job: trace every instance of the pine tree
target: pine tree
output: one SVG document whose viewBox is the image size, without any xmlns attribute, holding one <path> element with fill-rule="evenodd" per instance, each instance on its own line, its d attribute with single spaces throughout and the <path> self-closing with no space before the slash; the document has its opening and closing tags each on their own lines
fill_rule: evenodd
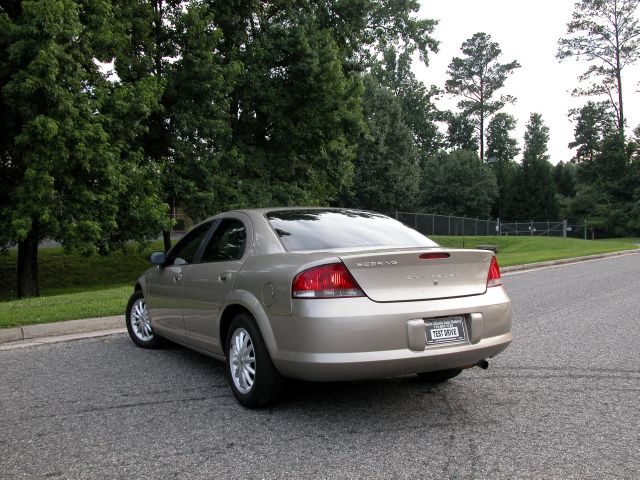
<svg viewBox="0 0 640 480">
<path fill-rule="evenodd" d="M 455 57 L 450 64 L 447 72 L 450 78 L 446 82 L 446 92 L 464 97 L 457 105 L 464 113 L 475 118 L 480 142 L 480 158 L 484 161 L 485 153 L 484 144 L 485 126 L 490 117 L 503 108 L 505 104 L 515 102 L 515 98 L 508 95 L 503 95 L 496 99 L 495 95 L 504 85 L 507 78 L 515 69 L 521 67 L 516 60 L 506 63 L 500 63 L 498 59 L 502 53 L 498 43 L 491 41 L 490 35 L 483 33 L 477 33 L 463 43 L 462 48 L 463 57 Z"/>
<path fill-rule="evenodd" d="M 547 153 L 547 146 L 549 138 L 549 129 L 544 123 L 540 114 L 532 113 L 527 124 L 524 138 L 525 144 L 522 165 L 515 175 L 513 187 L 510 193 L 510 198 L 506 210 L 506 215 L 509 219 L 518 220 L 543 220 L 556 219 L 559 213 L 559 209 L 556 197 L 556 191 L 553 179 L 553 168 L 549 161 Z"/>
</svg>

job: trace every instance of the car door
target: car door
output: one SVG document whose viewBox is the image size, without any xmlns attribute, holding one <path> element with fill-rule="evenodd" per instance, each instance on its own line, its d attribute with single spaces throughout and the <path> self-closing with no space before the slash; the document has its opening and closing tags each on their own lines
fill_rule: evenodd
<svg viewBox="0 0 640 480">
<path fill-rule="evenodd" d="M 182 287 L 185 271 L 196 258 L 196 255 L 200 252 L 203 241 L 208 235 L 213 224 L 212 220 L 197 226 L 183 237 L 168 253 L 165 263 L 152 275 L 147 278 L 147 305 L 154 329 L 161 335 L 173 338 L 179 341 L 185 341 L 184 325 L 182 307 Z"/>
<path fill-rule="evenodd" d="M 249 218 L 237 214 L 233 217 L 223 218 L 210 236 L 198 262 L 190 267 L 183 280 L 183 314 L 187 341 L 194 347 L 222 356 L 223 352 L 219 331 L 220 318 L 233 290 L 237 275 L 248 253 L 248 241 L 251 237 L 251 226 Z"/>
</svg>

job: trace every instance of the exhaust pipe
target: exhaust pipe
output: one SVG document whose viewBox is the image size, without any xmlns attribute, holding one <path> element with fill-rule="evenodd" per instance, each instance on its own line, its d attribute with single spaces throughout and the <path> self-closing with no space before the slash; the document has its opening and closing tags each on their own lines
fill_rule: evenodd
<svg viewBox="0 0 640 480">
<path fill-rule="evenodd" d="M 469 369 L 474 367 L 478 367 L 484 370 L 488 370 L 489 365 L 488 361 L 485 359 L 473 364 L 467 365 L 461 368 L 465 369 Z"/>
</svg>

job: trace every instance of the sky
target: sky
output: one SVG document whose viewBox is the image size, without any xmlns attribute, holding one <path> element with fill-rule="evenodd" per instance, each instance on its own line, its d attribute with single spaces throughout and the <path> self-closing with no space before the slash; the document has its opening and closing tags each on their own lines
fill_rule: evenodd
<svg viewBox="0 0 640 480">
<path fill-rule="evenodd" d="M 462 43 L 477 32 L 486 32 L 502 48 L 501 64 L 516 60 L 522 65 L 507 80 L 504 88 L 498 92 L 513 95 L 519 100 L 513 105 L 508 105 L 503 111 L 510 113 L 517 119 L 518 126 L 514 134 L 522 149 L 525 126 L 531 112 L 540 113 L 545 123 L 550 129 L 549 153 L 551 164 L 569 160 L 574 156 L 567 144 L 573 140 L 573 126 L 567 116 L 568 110 L 582 105 L 588 101 L 587 97 L 573 98 L 570 93 L 577 85 L 577 76 L 585 71 L 588 65 L 569 58 L 560 63 L 555 59 L 558 39 L 566 33 L 566 24 L 571 20 L 574 0 L 421 0 L 420 17 L 439 20 L 433 36 L 440 42 L 439 53 L 429 55 L 429 67 L 418 61 L 414 66 L 417 78 L 428 85 L 432 84 L 444 89 L 447 68 L 453 57 L 462 55 L 460 50 Z M 636 92 L 639 88 L 640 63 L 628 67 L 623 72 L 624 107 L 629 132 L 640 123 L 640 93 Z M 444 93 L 436 103 L 440 108 L 456 110 L 457 99 Z"/>
</svg>

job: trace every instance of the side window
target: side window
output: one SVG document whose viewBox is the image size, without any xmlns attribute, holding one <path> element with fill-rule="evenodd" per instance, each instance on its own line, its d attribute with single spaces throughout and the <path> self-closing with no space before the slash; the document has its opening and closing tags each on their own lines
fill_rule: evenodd
<svg viewBox="0 0 640 480">
<path fill-rule="evenodd" d="M 199 247 L 211 226 L 212 222 L 208 222 L 201 225 L 192 230 L 183 237 L 169 253 L 166 263 L 168 265 L 174 265 L 177 258 L 179 258 L 185 262 L 178 262 L 181 263 L 191 264 Z"/>
<path fill-rule="evenodd" d="M 246 231 L 245 227 L 241 221 L 234 219 L 224 219 L 220 224 L 212 236 L 204 251 L 201 261 L 206 262 L 226 261 L 239 259 L 243 256 L 246 242 Z"/>
</svg>

